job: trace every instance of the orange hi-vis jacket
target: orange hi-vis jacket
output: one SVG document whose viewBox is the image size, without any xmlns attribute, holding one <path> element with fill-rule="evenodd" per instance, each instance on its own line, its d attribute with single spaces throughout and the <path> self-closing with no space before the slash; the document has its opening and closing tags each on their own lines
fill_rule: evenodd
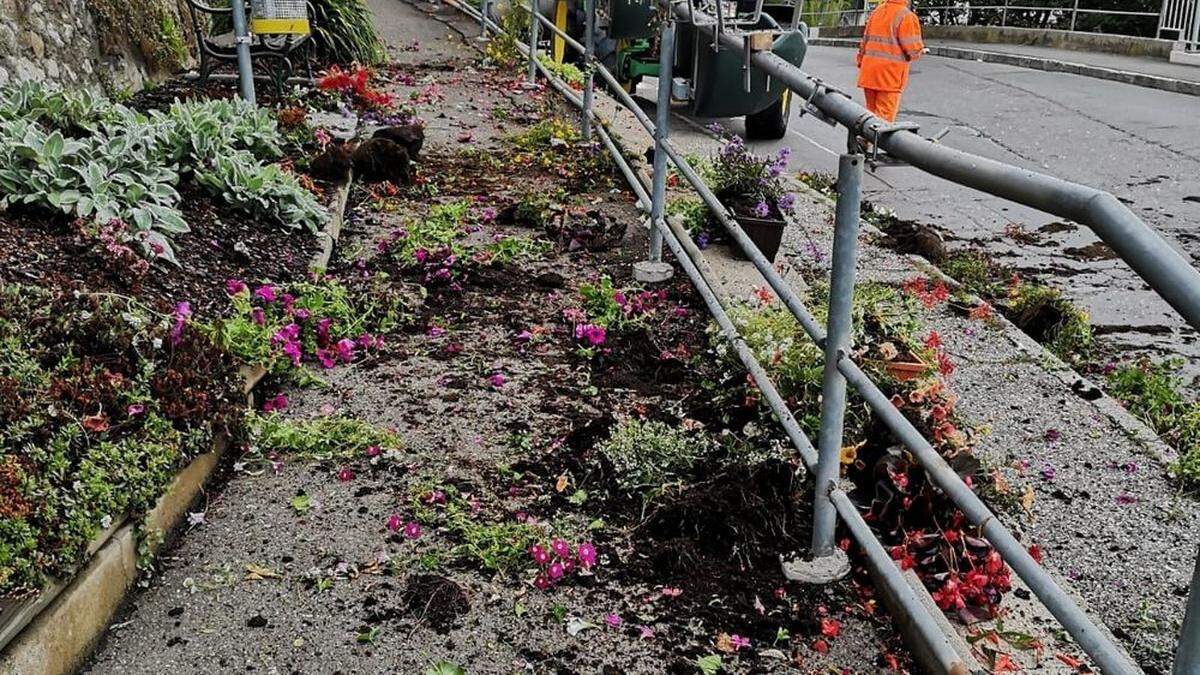
<svg viewBox="0 0 1200 675">
<path fill-rule="evenodd" d="M 906 0 L 887 0 L 872 11 L 866 23 L 857 58 L 859 69 L 858 87 L 865 89 L 890 92 L 902 92 L 908 82 L 909 64 L 920 57 L 924 49 L 919 18 L 908 6 Z"/>
</svg>

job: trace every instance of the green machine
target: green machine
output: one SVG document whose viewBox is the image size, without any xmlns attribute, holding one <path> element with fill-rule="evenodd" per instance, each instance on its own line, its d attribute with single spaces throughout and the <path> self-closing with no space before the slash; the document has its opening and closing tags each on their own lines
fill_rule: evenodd
<svg viewBox="0 0 1200 675">
<path fill-rule="evenodd" d="M 689 115 L 699 118 L 727 118 L 745 116 L 746 137 L 753 139 L 779 139 L 787 132 L 792 92 L 757 69 L 747 72 L 743 56 L 724 46 L 693 24 L 677 23 L 675 69 L 672 98 L 687 101 Z M 630 93 L 645 76 L 658 76 L 659 5 L 657 0 L 599 0 L 594 41 L 597 57 L 617 78 Z M 730 15 L 714 28 L 752 40 L 757 48 L 767 48 L 794 65 L 800 66 L 807 50 L 807 26 L 795 20 L 793 5 L 763 5 L 762 0 L 738 0 L 720 5 Z M 555 23 L 572 37 L 582 41 L 585 23 L 582 0 L 553 0 L 546 15 L 555 17 Z M 551 53 L 557 61 L 574 60 L 557 37 Z M 712 15 L 712 7 L 699 6 L 696 10 Z"/>
</svg>

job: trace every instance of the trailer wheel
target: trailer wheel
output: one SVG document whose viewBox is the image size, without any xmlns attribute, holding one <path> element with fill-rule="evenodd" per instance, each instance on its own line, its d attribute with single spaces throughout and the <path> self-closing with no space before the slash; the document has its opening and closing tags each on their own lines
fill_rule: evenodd
<svg viewBox="0 0 1200 675">
<path fill-rule="evenodd" d="M 781 97 L 774 104 L 759 112 L 745 116 L 745 127 L 746 137 L 751 140 L 777 140 L 783 138 L 787 130 L 790 116 L 790 106 L 791 90 L 785 90 Z"/>
</svg>

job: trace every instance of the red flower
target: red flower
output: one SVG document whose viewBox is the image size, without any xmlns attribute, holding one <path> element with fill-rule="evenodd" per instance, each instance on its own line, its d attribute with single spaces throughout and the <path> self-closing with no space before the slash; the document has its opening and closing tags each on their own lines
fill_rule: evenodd
<svg viewBox="0 0 1200 675">
<path fill-rule="evenodd" d="M 839 635 L 841 626 L 840 622 L 835 619 L 825 617 L 827 618 L 822 618 L 820 623 L 822 635 L 829 638 L 835 638 Z"/>
<path fill-rule="evenodd" d="M 1039 545 L 1036 544 L 1029 546 L 1028 551 L 1030 555 L 1034 560 L 1040 564 L 1042 560 L 1043 555 Z"/>
<path fill-rule="evenodd" d="M 935 329 L 929 333 L 924 342 L 925 346 L 930 349 L 940 349 L 943 345 L 939 334 Z"/>
</svg>

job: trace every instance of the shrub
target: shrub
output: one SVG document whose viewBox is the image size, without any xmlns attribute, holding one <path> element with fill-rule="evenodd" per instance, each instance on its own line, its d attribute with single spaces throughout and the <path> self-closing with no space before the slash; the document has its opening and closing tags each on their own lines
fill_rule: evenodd
<svg viewBox="0 0 1200 675">
<path fill-rule="evenodd" d="M 707 455 L 713 447 L 709 438 L 652 420 L 631 419 L 621 421 L 598 447 L 599 451 L 612 465 L 616 473 L 616 481 L 623 489 L 642 492 L 649 496 L 661 493 L 672 485 L 681 483 L 698 461 Z"/>
<path fill-rule="evenodd" d="M 365 65 L 374 65 L 385 61 L 386 52 L 375 30 L 374 15 L 363 0 L 313 0 L 313 41 L 319 58 L 326 62 L 347 64 L 355 62 Z"/>
<path fill-rule="evenodd" d="M 741 137 L 727 135 L 717 126 L 724 139 L 724 144 L 716 155 L 702 165 L 702 176 L 720 200 L 732 200 L 736 203 L 745 201 L 752 205 L 753 215 L 763 218 L 791 211 L 795 196 L 788 191 L 782 176 L 791 152 L 790 148 L 784 146 L 774 158 L 768 159 L 760 158 L 749 151 Z"/>
</svg>

